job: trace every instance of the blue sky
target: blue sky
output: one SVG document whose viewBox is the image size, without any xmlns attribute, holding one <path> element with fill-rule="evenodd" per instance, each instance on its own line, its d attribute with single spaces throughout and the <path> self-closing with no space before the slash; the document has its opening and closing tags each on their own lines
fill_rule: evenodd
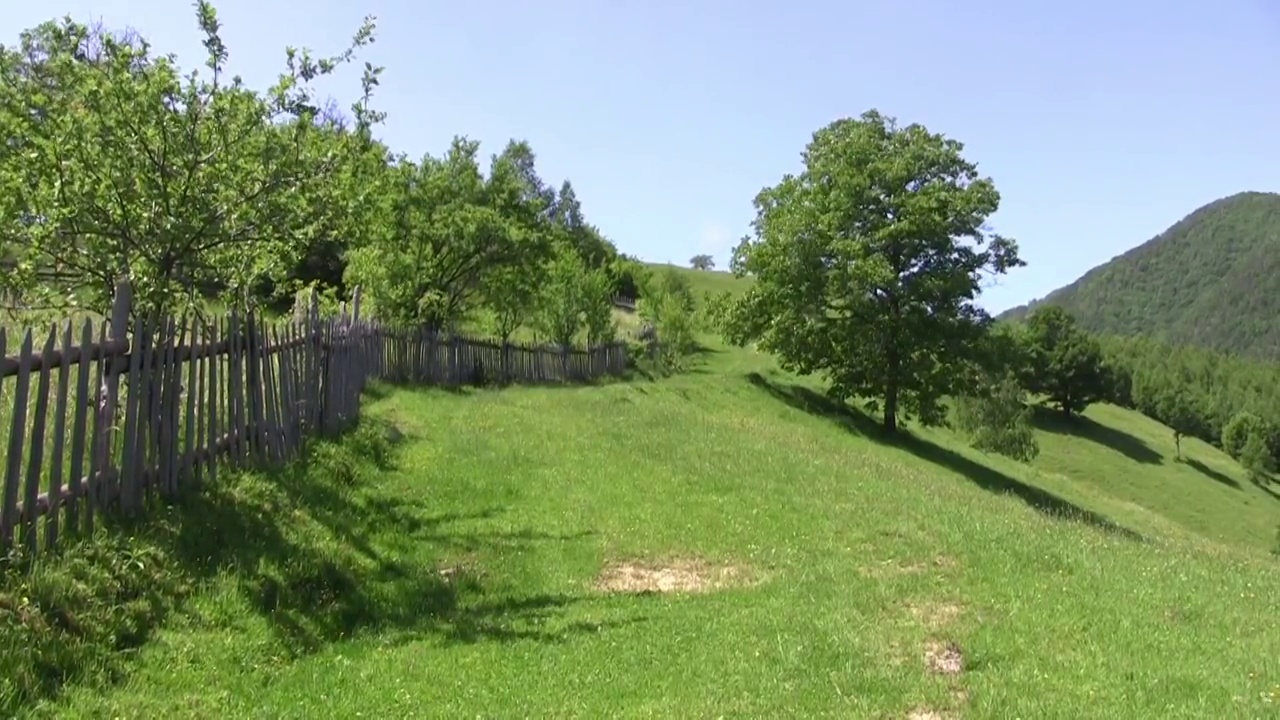
<svg viewBox="0 0 1280 720">
<path fill-rule="evenodd" d="M 1280 191 L 1280 3 L 1273 0 L 1086 0 L 1070 3 L 994 0 L 893 2 L 553 0 L 535 2 L 367 0 L 223 0 L 217 3 L 234 71 L 258 88 L 268 85 L 282 66 L 286 44 L 336 51 L 368 12 L 379 17 L 378 40 L 365 57 L 387 68 L 377 105 L 390 114 L 381 135 L 395 148 L 416 156 L 443 151 L 454 134 L 468 134 L 494 153 L 512 136 L 530 141 L 548 181 L 571 177 L 588 217 L 624 250 L 648 260 L 684 263 L 695 253 L 710 252 L 722 266 L 753 217 L 752 198 L 759 189 L 798 169 L 800 152 L 816 128 L 871 108 L 955 137 L 1003 193 L 1002 209 L 991 221 L 997 230 L 1018 239 L 1028 264 L 985 291 L 983 303 L 995 311 L 1035 298 L 1156 234 L 1201 204 L 1242 190 Z M 0 11 L 0 39 L 12 43 L 20 30 L 60 14 L 138 28 L 162 52 L 176 52 L 186 68 L 202 61 L 191 3 L 177 0 L 9 0 Z M 327 89 L 346 104 L 359 89 L 353 68 Z"/>
</svg>

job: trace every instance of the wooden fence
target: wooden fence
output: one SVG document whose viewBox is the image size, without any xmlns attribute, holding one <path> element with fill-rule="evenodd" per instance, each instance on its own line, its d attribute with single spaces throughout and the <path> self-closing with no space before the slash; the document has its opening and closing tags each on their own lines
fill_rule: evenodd
<svg viewBox="0 0 1280 720">
<path fill-rule="evenodd" d="M 358 417 L 360 394 L 369 379 L 434 384 L 586 380 L 626 370 L 626 345 L 613 344 L 584 351 L 495 342 L 386 327 L 360 317 L 358 297 L 334 319 L 320 319 L 314 302 L 306 319 L 275 323 L 233 315 L 210 322 L 188 323 L 172 318 L 130 326 L 130 288 L 121 283 L 108 321 L 86 320 L 76 332 L 68 322 L 39 338 L 27 329 L 14 355 L 5 329 L 0 329 L 0 442 L 3 449 L 3 495 L 0 499 L 0 553 L 21 547 L 30 555 L 56 546 L 63 535 L 92 531 L 96 513 L 117 512 L 132 516 L 157 500 L 170 500 L 215 478 L 220 469 L 285 462 L 299 456 L 308 437 L 342 431 Z"/>
</svg>

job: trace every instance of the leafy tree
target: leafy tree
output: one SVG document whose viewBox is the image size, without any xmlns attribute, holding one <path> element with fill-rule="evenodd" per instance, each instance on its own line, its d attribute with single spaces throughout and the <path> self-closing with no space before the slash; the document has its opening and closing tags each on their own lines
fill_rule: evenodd
<svg viewBox="0 0 1280 720">
<path fill-rule="evenodd" d="M 1078 328 L 1073 317 L 1057 306 L 1049 306 L 1034 311 L 1027 319 L 1023 337 L 1026 343 L 1029 362 L 1022 379 L 1025 388 L 1032 393 L 1043 395 L 1066 415 L 1082 412 L 1089 405 L 1105 398 L 1109 387 L 1100 346 L 1089 334 Z"/>
<path fill-rule="evenodd" d="M 356 146 L 324 120 L 312 99 L 311 82 L 354 58 L 356 50 L 374 40 L 372 19 L 366 20 L 347 49 L 329 59 L 289 50 L 286 69 L 276 84 L 260 95 L 223 72 L 228 54 L 212 4 L 199 0 L 195 9 L 207 52 L 207 75 L 182 75 L 171 57 L 153 57 L 144 41 L 71 22 L 50 22 L 23 33 L 18 48 L 0 48 L 0 133 L 9 139 L 9 151 L 0 155 L 0 232 L 13 267 L 0 277 L 6 289 L 30 296 L 70 292 L 87 298 L 92 307 L 105 308 L 118 276 L 130 277 L 138 313 L 198 308 L 199 287 L 224 287 L 223 299 L 242 306 L 254 303 L 253 286 L 262 279 L 282 276 L 310 241 L 317 221 L 312 198 L 346 194 L 342 170 Z M 365 104 L 356 105 L 362 127 L 379 118 Z M 380 70 L 365 66 L 365 102 Z"/>
<path fill-rule="evenodd" d="M 1025 403 L 1024 392 L 1014 377 L 1010 376 L 1001 381 L 991 383 L 972 394 L 962 395 L 956 399 L 955 418 L 957 427 L 968 436 L 973 447 L 983 451 L 998 453 L 1027 463 L 1039 455 L 1039 448 L 1030 419 L 1031 410 Z"/>
<path fill-rule="evenodd" d="M 529 318 L 537 299 L 537 286 L 539 269 L 532 269 L 516 264 L 511 264 L 491 269 L 485 276 L 483 282 L 483 293 L 485 304 L 494 314 L 494 329 L 504 345 L 508 343 L 511 337 Z"/>
<path fill-rule="evenodd" d="M 1248 473 L 1251 480 L 1258 485 L 1265 485 L 1270 483 L 1272 473 L 1276 471 L 1276 463 L 1270 452 L 1263 433 L 1254 433 L 1249 436 L 1241 450 L 1239 461 Z"/>
<path fill-rule="evenodd" d="M 1242 459 L 1245 447 L 1251 439 L 1258 438 L 1259 442 L 1265 443 L 1269 434 L 1269 429 L 1266 422 L 1261 417 L 1251 412 L 1244 411 L 1234 414 L 1222 430 L 1221 444 L 1224 451 L 1233 458 Z"/>
<path fill-rule="evenodd" d="M 638 298 L 641 292 L 640 288 L 649 281 L 650 273 L 648 268 L 642 263 L 634 258 L 619 253 L 612 260 L 607 267 L 612 293 L 617 296 L 633 299 Z"/>
<path fill-rule="evenodd" d="M 587 271 L 582 259 L 570 245 L 560 245 L 545 270 L 539 301 L 539 328 L 553 343 L 566 348 L 572 345 L 578 333 L 583 327 L 583 309 L 586 304 L 586 293 L 584 289 L 584 281 Z"/>
<path fill-rule="evenodd" d="M 686 278 L 670 268 L 665 268 L 653 277 L 638 305 L 639 315 L 656 331 L 656 344 L 657 358 L 666 370 L 679 371 L 685 368 L 686 359 L 696 347 L 695 332 L 694 301 Z"/>
<path fill-rule="evenodd" d="M 365 287 L 379 314 L 392 321 L 420 324 L 437 331 L 456 322 L 479 302 L 486 274 L 506 265 L 525 265 L 545 251 L 545 239 L 530 231 L 503 205 L 510 188 L 499 174 L 485 178 L 477 163 L 479 143 L 459 136 L 442 158 L 424 157 L 420 163 L 401 161 L 391 170 L 392 178 L 386 185 L 391 204 L 389 230 L 351 251 L 346 281 Z"/>
<path fill-rule="evenodd" d="M 711 255 L 707 254 L 696 254 L 690 260 L 690 266 L 694 269 L 702 271 L 709 271 L 715 268 L 715 262 Z"/>
<path fill-rule="evenodd" d="M 1176 387 L 1159 399 L 1159 412 L 1161 419 L 1173 432 L 1175 443 L 1176 457 L 1181 460 L 1181 439 L 1185 436 L 1194 434 L 1198 425 L 1193 401 L 1185 387 Z"/>
<path fill-rule="evenodd" d="M 581 279 L 582 287 L 582 302 L 583 324 L 586 331 L 586 340 L 589 347 L 611 342 L 615 339 L 616 326 L 613 318 L 612 291 L 609 276 L 604 268 L 585 269 Z"/>
<path fill-rule="evenodd" d="M 742 345 L 751 342 L 777 355 L 785 368 L 802 373 L 826 373 L 835 395 L 845 398 L 872 397 L 871 408 L 883 407 L 883 430 L 894 433 L 899 416 L 917 416 L 927 423 L 943 419 L 941 398 L 958 390 L 959 368 L 973 357 L 976 344 L 986 333 L 991 320 L 975 303 L 984 273 L 1001 274 L 1021 264 L 1014 241 L 986 233 L 984 222 L 999 206 L 999 195 L 990 179 L 979 177 L 976 166 L 962 156 L 963 145 L 916 124 L 904 127 L 873 110 L 856 119 L 841 119 L 816 132 L 803 155 L 805 171 L 757 194 L 753 237 L 746 237 L 733 253 L 734 274 L 755 276 L 755 284 L 729 309 L 725 322 L 728 340 Z"/>
</svg>

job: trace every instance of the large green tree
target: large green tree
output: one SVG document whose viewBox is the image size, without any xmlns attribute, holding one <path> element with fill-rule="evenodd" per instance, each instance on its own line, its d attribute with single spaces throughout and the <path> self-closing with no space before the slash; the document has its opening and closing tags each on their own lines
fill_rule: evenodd
<svg viewBox="0 0 1280 720">
<path fill-rule="evenodd" d="M 349 253 L 346 281 L 366 287 L 377 312 L 386 319 L 407 324 L 421 324 L 438 331 L 456 323 L 485 296 L 487 274 L 500 268 L 531 268 L 548 244 L 535 230 L 534 212 L 520 209 L 517 173 L 504 171 L 506 164 L 495 160 L 497 171 L 485 176 L 478 163 L 479 142 L 457 136 L 443 157 L 426 156 L 419 162 L 400 161 L 391 171 L 392 179 L 385 185 L 390 201 L 388 231 L 372 237 Z"/>
<path fill-rule="evenodd" d="M 991 320 L 975 303 L 985 274 L 1002 274 L 1021 263 L 1014 241 L 988 232 L 984 222 L 998 208 L 1000 197 L 991 179 L 980 176 L 975 165 L 962 156 L 963 144 L 915 124 L 903 126 L 873 109 L 856 119 L 840 119 L 816 132 L 803 154 L 804 170 L 757 194 L 754 232 L 735 249 L 732 266 L 737 275 L 754 275 L 755 283 L 722 317 L 727 338 L 741 345 L 752 341 L 778 355 L 784 367 L 803 373 L 824 373 L 830 380 L 832 393 L 842 398 L 868 397 L 871 408 L 883 410 L 883 430 L 895 432 L 900 415 L 934 423 L 943 419 L 941 398 L 957 390 Z"/>
</svg>

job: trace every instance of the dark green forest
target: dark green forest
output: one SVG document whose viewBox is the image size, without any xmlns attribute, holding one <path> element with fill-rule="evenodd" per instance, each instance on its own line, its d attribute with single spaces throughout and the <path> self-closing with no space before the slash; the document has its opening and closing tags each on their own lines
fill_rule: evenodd
<svg viewBox="0 0 1280 720">
<path fill-rule="evenodd" d="M 1083 277 L 1038 301 L 1008 311 L 1001 316 L 1008 319 L 1024 318 L 1030 308 L 1055 304 L 1068 310 L 1084 328 L 1095 333 L 1147 337 L 1178 346 L 1188 345 L 1259 358 L 1280 360 L 1280 194 L 1244 192 L 1209 203 L 1199 208 L 1155 238 L 1086 273 Z"/>
</svg>

